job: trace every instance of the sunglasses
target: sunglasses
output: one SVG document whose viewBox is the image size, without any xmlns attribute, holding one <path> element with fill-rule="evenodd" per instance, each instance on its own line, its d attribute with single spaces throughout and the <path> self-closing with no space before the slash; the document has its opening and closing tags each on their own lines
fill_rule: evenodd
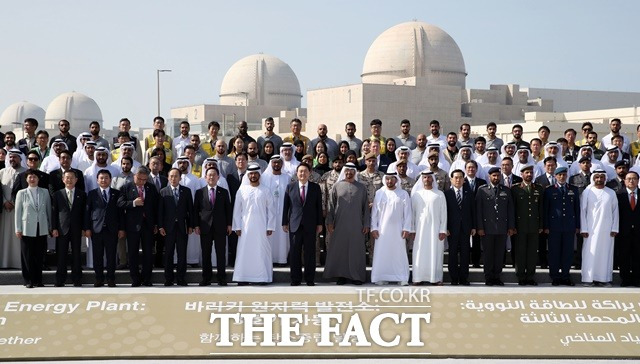
<svg viewBox="0 0 640 364">
<path fill-rule="evenodd" d="M 27 160 L 32 161 L 37 161 L 40 159 L 36 157 L 29 157 L 31 158 L 27 158 Z"/>
</svg>

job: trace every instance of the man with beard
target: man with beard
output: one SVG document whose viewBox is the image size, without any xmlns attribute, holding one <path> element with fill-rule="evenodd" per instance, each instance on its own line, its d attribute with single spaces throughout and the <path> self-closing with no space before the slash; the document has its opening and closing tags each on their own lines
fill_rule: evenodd
<svg viewBox="0 0 640 364">
<path fill-rule="evenodd" d="M 474 160 L 472 156 L 473 152 L 472 151 L 472 147 L 468 145 L 463 145 L 460 149 L 459 153 L 455 161 L 451 165 L 449 169 L 449 173 L 454 170 L 459 169 L 464 170 L 466 167 L 466 163 L 471 160 Z M 479 164 L 477 174 L 482 177 L 483 173 L 479 171 L 482 168 Z"/>
<path fill-rule="evenodd" d="M 274 145 L 274 150 L 279 150 L 283 143 L 282 138 L 273 132 L 274 126 L 274 119 L 271 117 L 267 117 L 264 122 L 265 130 L 266 130 L 264 134 L 258 137 L 257 142 L 259 150 L 262 150 L 264 145 L 266 141 L 272 141 Z"/>
<path fill-rule="evenodd" d="M 121 171 L 121 159 L 125 157 L 129 157 L 132 161 L 131 172 L 136 173 L 141 164 L 133 158 L 135 150 L 135 146 L 131 142 L 127 142 L 121 144 L 119 148 L 120 150 L 120 154 L 117 160 L 111 163 L 111 166 Z"/>
<path fill-rule="evenodd" d="M 65 150 L 68 150 L 66 144 L 61 140 L 52 140 L 52 147 L 53 153 L 44 158 L 40 165 L 40 170 L 50 174 L 52 171 L 60 168 L 59 159 L 60 153 Z"/>
<path fill-rule="evenodd" d="M 329 193 L 328 200 L 328 211 L 326 222 L 328 232 L 333 235 L 331 243 L 328 247 L 327 259 L 324 274 L 324 278 L 337 278 L 337 285 L 345 284 L 347 280 L 351 280 L 355 285 L 361 285 L 366 279 L 366 266 L 365 237 L 369 233 L 370 221 L 370 209 L 368 201 L 366 188 L 356 180 L 357 169 L 354 163 L 346 163 L 341 173 L 342 178 L 335 184 Z"/>
<path fill-rule="evenodd" d="M 544 160 L 549 157 L 552 157 L 556 159 L 556 163 L 558 167 L 563 167 L 568 168 L 567 164 L 562 158 L 561 147 L 559 143 L 551 141 L 546 144 L 544 148 Z M 538 166 L 541 168 L 544 168 L 544 162 L 538 162 Z"/>
<path fill-rule="evenodd" d="M 107 169 L 110 173 L 110 181 L 119 175 L 119 169 L 118 169 L 111 165 L 108 165 L 107 161 L 109 157 L 109 152 L 107 148 L 103 147 L 98 147 L 94 153 L 95 159 L 94 163 L 84 171 L 85 187 L 87 193 L 92 190 L 98 187 L 97 184 L 97 175 L 99 171 L 103 169 Z"/>
<path fill-rule="evenodd" d="M 283 166 L 283 172 L 289 175 L 289 177 L 293 176 L 296 172 L 295 172 L 297 167 L 300 163 L 294 155 L 295 146 L 290 143 L 285 141 L 280 149 L 280 154 L 282 158 Z"/>
<path fill-rule="evenodd" d="M 543 202 L 544 188 L 537 184 L 533 183 L 533 165 L 530 165 L 521 167 L 522 182 L 514 185 L 511 189 L 516 217 L 515 246 L 515 260 L 516 274 L 520 285 L 532 285 L 536 287 L 537 283 L 534 279 L 537 258 L 538 236 L 543 230 Z"/>
<path fill-rule="evenodd" d="M 618 200 L 614 192 L 605 186 L 606 172 L 602 170 L 595 170 L 592 176 L 593 184 L 582 193 L 581 204 L 580 225 L 584 243 L 582 261 L 582 281 L 584 286 L 611 286 L 613 269 L 614 239 L 619 230 L 619 223 Z"/>
<path fill-rule="evenodd" d="M 361 140 L 355 136 L 356 129 L 356 125 L 352 122 L 348 122 L 345 126 L 346 137 L 342 139 L 348 143 L 349 143 L 349 149 L 354 150 L 357 154 L 358 158 L 362 157 L 361 156 L 362 140 Z"/>
<path fill-rule="evenodd" d="M 587 145 L 591 147 L 593 154 L 594 158 L 600 160 L 601 160 L 604 155 L 604 151 L 597 146 L 601 143 L 598 140 L 598 134 L 594 131 L 590 131 L 587 135 Z"/>
<path fill-rule="evenodd" d="M 496 137 L 497 126 L 495 122 L 490 122 L 487 124 L 486 131 L 487 129 L 486 147 L 487 149 L 493 147 L 497 148 L 496 149 L 496 150 L 500 150 L 504 143 L 502 139 Z"/>
<path fill-rule="evenodd" d="M 323 218 L 326 218 L 328 211 L 328 205 L 329 195 L 331 190 L 338 179 L 345 163 L 343 155 L 338 155 L 332 162 L 332 170 L 324 174 L 321 178 L 319 184 L 321 189 L 322 195 Z M 326 249 L 330 242 L 330 234 L 326 233 L 324 241 L 325 239 L 324 245 L 320 240 L 316 245 L 316 262 L 320 262 L 321 251 Z"/>
<path fill-rule="evenodd" d="M 502 287 L 504 284 L 500 278 L 503 266 L 503 259 L 507 237 L 514 234 L 515 224 L 515 219 L 513 207 L 513 202 L 510 190 L 500 184 L 501 173 L 499 168 L 495 167 L 489 170 L 490 183 L 482 186 L 478 190 L 476 195 L 477 227 L 477 232 L 482 238 L 482 244 L 485 258 L 484 263 L 485 284 L 489 286 L 497 285 Z"/>
<path fill-rule="evenodd" d="M 383 186 L 383 181 L 384 173 L 380 172 L 375 169 L 376 161 L 376 157 L 375 153 L 371 152 L 365 156 L 366 169 L 358 173 L 358 181 L 363 184 L 367 192 L 367 205 L 369 209 L 371 208 L 377 191 Z M 374 239 L 367 239 L 366 243 L 367 247 L 367 253 L 370 260 L 372 259 L 374 251 Z"/>
<path fill-rule="evenodd" d="M 501 150 L 500 158 L 502 158 L 509 157 L 513 159 L 517 158 L 516 153 L 517 147 L 515 142 L 510 142 L 505 144 L 504 144 Z"/>
<path fill-rule="evenodd" d="M 190 145 L 194 146 L 195 152 L 195 159 L 194 161 L 196 165 L 202 165 L 203 162 L 209 157 L 207 153 L 201 148 L 200 143 L 200 138 L 199 134 L 192 134 L 190 137 Z"/>
<path fill-rule="evenodd" d="M 77 180 L 74 187 L 80 190 L 85 191 L 85 184 L 84 179 L 83 172 L 77 169 L 71 167 L 72 157 L 70 151 L 64 150 L 59 153 L 59 164 L 61 166 L 57 169 L 52 171 L 49 176 L 49 191 L 52 196 L 57 191 L 64 188 L 65 186 L 62 179 L 66 171 L 70 170 L 75 172 Z"/>
<path fill-rule="evenodd" d="M 227 176 L 231 201 L 231 206 L 234 206 L 236 194 L 240 187 L 244 176 L 246 174 L 248 163 L 248 154 L 242 152 L 236 155 L 235 160 L 236 171 Z M 228 237 L 228 263 L 230 266 L 234 266 L 235 262 L 238 238 L 234 230 Z"/>
<path fill-rule="evenodd" d="M 401 161 L 407 164 L 407 173 L 410 177 L 414 179 L 418 177 L 420 172 L 425 167 L 419 167 L 411 162 L 409 160 L 411 153 L 410 149 L 404 145 L 397 148 L 395 152 L 396 161 L 391 163 L 387 169 L 387 172 L 392 172 L 390 173 L 396 172 L 396 167 L 397 163 Z"/>
<path fill-rule="evenodd" d="M 259 165 L 262 171 L 265 171 L 267 167 L 267 162 L 259 158 L 259 153 L 258 144 L 255 142 L 249 142 L 248 146 L 247 147 L 248 163 L 255 163 Z"/>
<path fill-rule="evenodd" d="M 8 162 L 6 167 L 0 170 L 0 179 L 2 191 L 2 196 L 3 208 L 0 217 L 0 268 L 21 268 L 21 259 L 20 240 L 15 235 L 15 200 L 12 194 L 12 189 L 18 175 L 27 171 L 22 165 L 22 159 L 24 156 L 21 151 L 16 148 L 11 148 L 8 154 Z M 8 131 L 5 135 L 5 141 L 9 133 L 14 134 Z"/>
<path fill-rule="evenodd" d="M 275 226 L 282 226 L 282 218 L 284 206 L 284 198 L 291 176 L 285 173 L 282 173 L 283 165 L 282 157 L 278 154 L 271 157 L 269 166 L 261 177 L 261 185 L 267 188 L 271 195 L 275 223 Z M 282 266 L 286 265 L 289 251 L 289 235 L 281 229 L 276 229 L 268 238 L 271 245 L 273 264 Z"/>
<path fill-rule="evenodd" d="M 398 140 L 399 144 L 403 145 L 407 147 L 411 150 L 415 149 L 417 145 L 417 141 L 415 137 L 410 134 L 411 125 L 409 119 L 403 119 L 400 124 L 401 130 L 401 134 L 398 135 L 396 140 Z"/>
<path fill-rule="evenodd" d="M 474 139 L 470 137 L 471 128 L 469 123 L 464 123 L 462 124 L 461 124 L 459 129 L 460 131 L 460 137 L 458 138 L 457 147 L 459 148 L 463 145 L 469 145 L 473 146 L 475 144 Z"/>
<path fill-rule="evenodd" d="M 90 131 L 91 135 L 91 140 L 95 142 L 97 147 L 103 147 L 107 149 L 109 148 L 109 142 L 99 135 L 101 130 L 100 123 L 96 121 L 92 121 L 89 126 Z"/>
<path fill-rule="evenodd" d="M 243 142 L 243 151 L 247 152 L 246 151 L 247 145 L 251 142 L 256 142 L 255 139 L 248 134 L 248 126 L 246 121 L 240 121 L 237 125 L 238 134 L 229 141 L 229 145 L 234 145 L 235 139 L 240 138 Z"/>
<path fill-rule="evenodd" d="M 174 155 L 180 155 L 184 154 L 184 147 L 191 144 L 191 140 L 189 134 L 190 130 L 190 126 L 189 122 L 185 120 L 180 122 L 180 135 L 174 138 L 172 143 L 172 147 Z"/>
<path fill-rule="evenodd" d="M 69 121 L 63 119 L 58 122 L 58 126 L 60 134 L 55 136 L 51 138 L 50 146 L 52 146 L 55 140 L 60 140 L 64 142 L 68 149 L 72 154 L 76 151 L 77 147 L 77 143 L 76 141 L 77 137 L 72 135 L 69 133 L 70 125 Z"/>
<path fill-rule="evenodd" d="M 217 163 L 220 174 L 220 176 L 224 177 L 235 172 L 235 163 L 233 159 L 226 154 L 226 143 L 222 140 L 218 140 L 215 145 L 215 155 L 212 157 L 217 160 Z"/>
<path fill-rule="evenodd" d="M 317 132 L 319 137 L 312 139 L 305 153 L 313 155 L 316 145 L 319 141 L 323 141 L 325 143 L 330 160 L 331 159 L 335 158 L 339 151 L 338 148 L 338 144 L 332 139 L 327 136 L 327 126 L 324 124 L 319 124 Z"/>
<path fill-rule="evenodd" d="M 475 139 L 474 150 L 473 155 L 473 159 L 476 160 L 484 155 L 486 151 L 486 140 L 484 137 L 480 136 L 476 138 Z"/>
<path fill-rule="evenodd" d="M 449 162 L 450 165 L 455 161 L 457 154 L 458 156 L 459 150 L 457 138 L 457 134 L 453 132 L 451 132 L 447 134 L 447 147 L 444 151 L 444 155 L 445 159 Z"/>
<path fill-rule="evenodd" d="M 72 162 L 72 166 L 84 172 L 88 168 L 94 163 L 95 158 L 96 142 L 89 140 L 90 136 L 87 132 L 88 136 L 87 139 L 82 145 L 82 150 L 77 150 L 73 157 Z"/>
<path fill-rule="evenodd" d="M 498 155 L 498 150 L 493 146 L 488 148 L 485 154 L 477 159 L 476 160 L 482 167 L 485 170 L 495 167 L 500 167 L 501 160 Z"/>
<path fill-rule="evenodd" d="M 615 168 L 615 178 L 607 182 L 606 186 L 610 188 L 617 194 L 623 192 L 626 188 L 624 180 L 625 180 L 625 177 L 629 170 L 627 163 L 623 160 L 615 162 L 614 166 Z"/>
<path fill-rule="evenodd" d="M 610 129 L 610 133 L 602 137 L 601 144 L 602 142 L 603 149 L 608 149 L 613 145 L 612 138 L 615 136 L 621 136 L 623 139 L 623 145 L 620 152 L 629 153 L 630 149 L 630 141 L 628 137 L 624 135 L 620 134 L 620 131 L 622 123 L 620 119 L 615 118 L 610 121 L 609 125 Z"/>
<path fill-rule="evenodd" d="M 246 180 L 237 192 L 233 212 L 233 219 L 232 228 L 238 236 L 238 247 L 233 278 L 240 285 L 246 285 L 250 283 L 265 284 L 271 283 L 273 279 L 273 265 L 271 245 L 268 238 L 275 230 L 275 215 L 272 195 L 268 188 L 261 184 L 260 167 L 254 164 L 247 168 Z"/>
<path fill-rule="evenodd" d="M 407 167 L 406 162 L 401 161 L 396 165 L 398 177 L 398 182 L 403 190 L 410 194 L 414 185 L 415 185 L 417 179 L 410 178 L 406 173 Z"/>
<path fill-rule="evenodd" d="M 3 140 L 4 142 L 4 147 L 3 147 L 8 153 L 12 148 L 17 148 L 15 142 L 16 138 L 14 133 L 12 131 L 8 131 L 8 132 L 4 134 Z"/>
<path fill-rule="evenodd" d="M 430 127 L 430 133 L 431 133 L 427 138 L 427 142 L 428 144 L 432 143 L 436 143 L 440 145 L 440 149 L 443 150 L 447 147 L 447 142 L 445 136 L 441 135 L 440 132 L 440 124 L 438 120 L 432 120 L 429 125 Z"/>
<path fill-rule="evenodd" d="M 416 141 L 417 145 L 415 149 L 412 150 L 411 155 L 411 162 L 417 165 L 421 162 L 424 154 L 426 150 L 426 135 L 421 133 L 422 134 L 418 134 Z"/>
<path fill-rule="evenodd" d="M 512 132 L 513 140 L 511 141 L 515 142 L 517 147 L 519 148 L 522 146 L 524 146 L 528 148 L 530 147 L 530 144 L 522 139 L 523 129 L 521 125 L 517 124 L 512 127 Z"/>
<path fill-rule="evenodd" d="M 441 191 L 445 191 L 450 188 L 450 181 L 448 177 L 447 172 L 443 170 L 438 167 L 439 157 L 439 153 L 435 152 L 431 152 L 428 157 L 429 166 L 428 170 L 433 172 L 433 177 L 436 183 L 437 188 Z"/>
</svg>

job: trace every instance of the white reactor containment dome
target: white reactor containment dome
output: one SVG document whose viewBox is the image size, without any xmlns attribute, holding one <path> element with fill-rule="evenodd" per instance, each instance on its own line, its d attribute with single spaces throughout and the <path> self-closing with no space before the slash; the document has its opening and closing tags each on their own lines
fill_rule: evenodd
<svg viewBox="0 0 640 364">
<path fill-rule="evenodd" d="M 25 119 L 30 118 L 37 119 L 40 125 L 44 120 L 46 111 L 39 106 L 25 101 L 21 101 L 13 104 L 7 107 L 0 116 L 0 125 L 4 127 L 8 130 L 15 128 L 21 128 Z"/>
<path fill-rule="evenodd" d="M 59 120 L 64 119 L 69 121 L 72 133 L 76 133 L 79 131 L 88 131 L 91 121 L 98 121 L 102 127 L 103 122 L 101 110 L 96 102 L 92 98 L 77 92 L 68 92 L 60 95 L 53 99 L 47 108 L 45 120 L 48 129 L 56 129 Z"/>
<path fill-rule="evenodd" d="M 259 105 L 272 106 L 278 106 L 290 109 L 300 107 L 302 95 L 300 89 L 300 85 L 297 77 L 289 65 L 276 57 L 263 54 L 257 54 L 243 58 L 232 65 L 225 75 L 220 88 L 220 105 L 244 105 L 247 100 L 249 106 Z"/>
<path fill-rule="evenodd" d="M 362 83 L 387 84 L 393 84 L 393 79 L 412 77 L 425 77 L 428 84 L 456 86 L 465 89 L 466 72 L 463 56 L 458 46 L 452 37 L 440 28 L 423 22 L 412 21 L 399 24 L 388 29 L 378 36 L 369 48 L 364 61 L 362 76 Z"/>
</svg>

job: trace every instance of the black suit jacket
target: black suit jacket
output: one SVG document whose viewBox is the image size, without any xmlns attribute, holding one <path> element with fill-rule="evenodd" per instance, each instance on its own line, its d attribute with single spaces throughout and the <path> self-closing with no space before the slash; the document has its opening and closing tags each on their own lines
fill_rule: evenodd
<svg viewBox="0 0 640 364">
<path fill-rule="evenodd" d="M 451 235 L 451 241 L 457 241 L 461 235 L 467 237 L 471 235 L 471 230 L 475 229 L 476 217 L 475 195 L 470 189 L 469 185 L 462 185 L 462 202 L 461 207 L 458 205 L 455 190 L 451 188 L 444 191 L 447 207 L 447 228 Z"/>
<path fill-rule="evenodd" d="M 87 196 L 84 191 L 84 187 L 80 188 L 76 184 L 73 198 L 73 202 L 70 209 L 65 189 L 56 191 L 52 197 L 52 221 L 53 229 L 58 230 L 59 234 L 66 235 L 71 230 L 72 234 L 80 237 L 82 226 L 79 222 L 84 220 L 86 209 Z"/>
<path fill-rule="evenodd" d="M 52 197 L 55 192 L 61 189 L 66 188 L 62 180 L 62 169 L 56 169 L 49 174 L 49 184 L 48 188 Z M 85 186 L 83 172 L 77 169 L 71 168 L 75 173 L 77 178 L 76 187 L 78 189 L 85 191 Z"/>
<path fill-rule="evenodd" d="M 164 228 L 167 234 L 172 234 L 177 225 L 177 227 L 181 233 L 187 234 L 187 229 L 195 227 L 195 218 L 193 202 L 190 189 L 179 184 L 178 189 L 179 198 L 176 206 L 172 186 L 163 187 L 160 193 L 158 224 L 158 228 Z"/>
<path fill-rule="evenodd" d="M 238 190 L 241 184 L 237 171 L 234 172 L 227 175 L 226 179 L 229 186 L 229 190 L 231 197 L 231 201 L 232 207 L 235 203 L 235 197 Z"/>
<path fill-rule="evenodd" d="M 157 186 L 155 186 L 155 182 L 153 179 L 154 177 L 150 175 L 149 176 L 148 183 L 152 184 L 155 188 L 156 187 L 157 192 L 160 193 L 161 189 L 162 189 L 168 185 L 168 179 L 166 176 L 159 174 L 158 176 L 160 179 L 160 190 L 157 189 Z"/>
<path fill-rule="evenodd" d="M 482 230 L 487 234 L 494 235 L 500 235 L 507 234 L 508 229 L 515 229 L 515 217 L 514 206 L 510 189 L 498 183 L 498 191 L 497 198 L 490 185 L 484 185 L 476 192 L 476 223 L 477 229 Z"/>
<path fill-rule="evenodd" d="M 623 238 L 629 238 L 632 233 L 632 229 L 637 229 L 640 225 L 640 203 L 638 200 L 638 189 L 636 189 L 636 205 L 635 210 L 631 210 L 629 199 L 629 195 L 626 188 L 622 192 L 617 194 L 619 215 L 619 236 Z M 638 244 L 638 241 L 634 242 Z"/>
<path fill-rule="evenodd" d="M 118 207 L 123 210 L 125 217 L 125 229 L 128 231 L 140 231 L 144 218 L 151 227 L 157 225 L 157 218 L 159 199 L 159 194 L 155 186 L 147 182 L 144 186 L 145 194 L 143 206 L 133 206 L 133 202 L 138 196 L 137 186 L 133 182 L 129 182 L 121 188 L 121 194 L 118 200 Z"/>
<path fill-rule="evenodd" d="M 319 184 L 308 181 L 307 186 L 304 206 L 302 203 L 300 192 L 299 182 L 296 181 L 288 185 L 284 196 L 284 200 L 282 221 L 282 225 L 289 225 L 289 232 L 296 232 L 302 226 L 309 230 L 315 231 L 317 225 L 322 225 L 322 195 Z"/>
<path fill-rule="evenodd" d="M 546 188 L 550 186 L 550 183 L 548 178 L 547 177 L 546 172 L 543 173 L 543 174 L 537 177 L 534 181 L 535 183 L 540 185 Z"/>
<path fill-rule="evenodd" d="M 514 174 L 512 174 L 511 177 L 511 187 L 522 182 L 522 178 Z M 505 182 L 504 175 L 502 175 L 502 179 L 501 183 L 506 186 Z"/>
<path fill-rule="evenodd" d="M 121 210 L 117 205 L 118 199 L 122 193 L 119 190 L 111 188 L 109 190 L 109 198 L 108 203 L 105 203 L 102 197 L 100 187 L 90 191 L 87 196 L 86 211 L 84 219 L 84 230 L 92 230 L 93 233 L 101 233 L 103 229 L 113 234 L 117 234 L 118 230 L 124 230 L 124 215 Z"/>
<path fill-rule="evenodd" d="M 212 207 L 209 199 L 208 185 L 197 190 L 195 196 L 194 205 L 196 224 L 200 229 L 202 234 L 209 234 L 213 235 L 217 233 L 222 233 L 226 234 L 227 226 L 232 226 L 232 207 L 228 192 L 226 189 L 219 186 L 216 187 L 216 196 L 215 205 Z"/>
<path fill-rule="evenodd" d="M 626 187 L 623 181 L 619 181 L 617 176 L 612 180 L 611 180 L 606 183 L 606 187 L 610 188 L 617 194 L 622 192 L 626 192 Z"/>
<path fill-rule="evenodd" d="M 16 179 L 12 188 L 12 197 L 14 201 L 18 192 L 19 191 L 28 187 L 28 184 L 26 180 L 26 171 L 19 173 L 16 177 Z M 44 188 L 48 190 L 49 188 L 49 174 L 46 173 L 36 169 L 36 173 L 39 178 L 38 187 Z"/>
<path fill-rule="evenodd" d="M 479 188 L 480 187 L 487 184 L 486 180 L 476 177 L 475 180 L 474 191 L 473 189 L 474 197 L 477 192 Z M 464 184 L 463 188 L 468 189 L 470 189 L 470 185 L 467 178 L 465 178 Z"/>
<path fill-rule="evenodd" d="M 390 158 L 383 154 L 380 155 L 380 160 L 377 169 L 381 172 L 386 173 L 387 170 L 389 166 L 393 161 Z"/>
</svg>

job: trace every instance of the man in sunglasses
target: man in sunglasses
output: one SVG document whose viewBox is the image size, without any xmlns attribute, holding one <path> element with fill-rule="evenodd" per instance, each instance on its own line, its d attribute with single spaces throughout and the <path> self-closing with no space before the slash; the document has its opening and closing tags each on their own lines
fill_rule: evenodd
<svg viewBox="0 0 640 364">
<path fill-rule="evenodd" d="M 49 189 L 49 174 L 39 170 L 40 161 L 40 157 L 37 151 L 32 150 L 27 153 L 27 162 L 26 162 L 28 170 L 35 170 L 38 177 L 38 187 Z M 26 171 L 17 175 L 16 180 L 13 186 L 12 191 L 13 200 L 19 191 L 28 187 L 26 176 Z"/>
</svg>

